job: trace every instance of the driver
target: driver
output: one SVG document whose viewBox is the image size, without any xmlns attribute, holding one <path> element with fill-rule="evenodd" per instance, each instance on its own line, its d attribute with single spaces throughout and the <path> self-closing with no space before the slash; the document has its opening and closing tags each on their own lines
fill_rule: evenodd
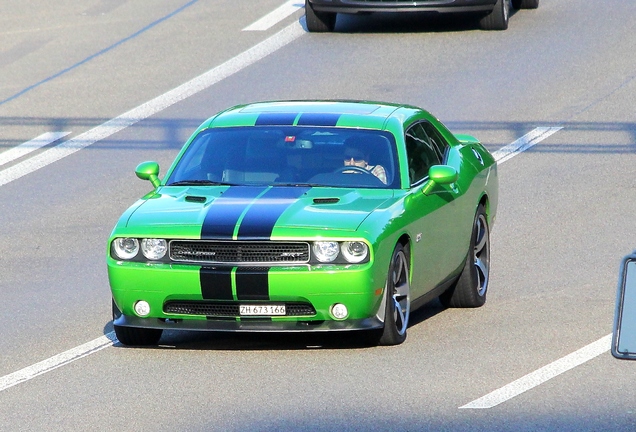
<svg viewBox="0 0 636 432">
<path fill-rule="evenodd" d="M 368 162 L 370 158 L 368 152 L 364 151 L 360 146 L 354 145 L 350 142 L 351 138 L 345 141 L 344 166 L 355 166 L 369 171 L 385 184 L 387 184 L 387 176 L 385 168 L 381 165 L 370 165 Z M 352 173 L 356 171 L 343 171 L 345 172 Z"/>
</svg>

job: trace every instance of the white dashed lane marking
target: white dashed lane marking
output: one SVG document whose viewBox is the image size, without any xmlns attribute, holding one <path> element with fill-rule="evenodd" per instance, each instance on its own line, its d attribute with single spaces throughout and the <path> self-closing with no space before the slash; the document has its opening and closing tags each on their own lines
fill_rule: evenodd
<svg viewBox="0 0 636 432">
<path fill-rule="evenodd" d="M 610 350 L 612 334 L 610 334 L 572 353 L 549 364 L 510 383 L 494 391 L 459 408 L 462 409 L 485 409 L 494 407 L 527 391 L 604 353 Z"/>
<path fill-rule="evenodd" d="M 527 391 L 555 377 L 604 353 L 609 351 L 612 335 L 610 334 L 570 354 L 516 380 L 482 397 L 458 408 L 461 409 L 485 409 L 494 407 Z M 530 148 L 563 128 L 561 127 L 538 127 L 520 138 L 492 153 L 496 160 L 501 164 L 518 154 Z"/>
<path fill-rule="evenodd" d="M 1 166 L 13 161 L 54 142 L 70 134 L 72 132 L 47 132 L 31 140 L 5 151 L 0 154 L 0 166 Z"/>
<path fill-rule="evenodd" d="M 267 30 L 286 18 L 298 10 L 304 7 L 304 0 L 290 0 L 285 3 L 276 9 L 250 25 L 244 28 L 243 31 L 263 31 Z"/>
<path fill-rule="evenodd" d="M 518 139 L 493 153 L 494 157 L 497 161 L 500 164 L 515 156 L 515 155 L 528 149 L 542 141 L 558 131 L 562 129 L 562 127 L 537 127 L 530 132 Z"/>
<path fill-rule="evenodd" d="M 282 48 L 306 33 L 299 22 L 294 22 L 282 30 L 233 58 L 203 74 L 121 115 L 75 137 L 5 169 L 0 171 L 0 186 L 4 185 L 51 164 L 131 126 L 181 101 L 206 89 L 226 78 L 231 76 Z"/>
<path fill-rule="evenodd" d="M 0 391 L 4 390 L 29 380 L 43 374 L 99 351 L 112 345 L 117 340 L 114 331 L 110 333 L 86 343 L 61 353 L 35 364 L 0 378 Z"/>
</svg>

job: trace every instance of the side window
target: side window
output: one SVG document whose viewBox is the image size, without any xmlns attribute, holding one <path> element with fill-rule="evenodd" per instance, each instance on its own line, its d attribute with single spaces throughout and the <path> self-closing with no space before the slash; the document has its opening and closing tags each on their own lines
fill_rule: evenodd
<svg viewBox="0 0 636 432">
<path fill-rule="evenodd" d="M 407 130 L 405 138 L 409 168 L 409 176 L 411 185 L 412 185 L 427 177 L 429 168 L 433 165 L 441 164 L 441 158 L 437 151 L 432 146 L 428 137 L 421 124 L 418 123 Z"/>
<path fill-rule="evenodd" d="M 435 127 L 429 123 L 422 123 L 423 129 L 430 139 L 430 142 L 432 146 L 436 151 L 440 157 L 440 160 L 443 162 L 445 158 L 446 152 L 449 146 L 447 142 L 441 135 Z"/>
</svg>

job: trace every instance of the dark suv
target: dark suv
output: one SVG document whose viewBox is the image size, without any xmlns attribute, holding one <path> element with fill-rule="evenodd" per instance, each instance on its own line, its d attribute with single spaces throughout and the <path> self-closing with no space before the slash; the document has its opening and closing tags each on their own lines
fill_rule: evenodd
<svg viewBox="0 0 636 432">
<path fill-rule="evenodd" d="M 330 32 L 334 30 L 337 13 L 348 13 L 352 14 L 374 12 L 430 12 L 445 13 L 449 12 L 482 14 L 479 22 L 481 28 L 485 30 L 505 30 L 508 26 L 510 8 L 521 9 L 521 8 L 534 9 L 538 7 L 540 0 L 399 0 L 305 0 L 305 10 L 307 29 L 311 32 Z"/>
</svg>

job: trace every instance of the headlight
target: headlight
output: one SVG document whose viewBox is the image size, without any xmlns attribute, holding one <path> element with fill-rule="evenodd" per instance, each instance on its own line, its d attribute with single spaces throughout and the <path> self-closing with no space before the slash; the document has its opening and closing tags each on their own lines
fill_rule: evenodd
<svg viewBox="0 0 636 432">
<path fill-rule="evenodd" d="M 360 241 L 346 241 L 341 244 L 341 251 L 343 256 L 348 262 L 353 263 L 360 263 L 367 257 L 368 253 L 368 246 L 364 243 Z"/>
<path fill-rule="evenodd" d="M 125 260 L 129 260 L 133 258 L 138 254 L 139 250 L 139 243 L 137 239 L 133 238 L 116 238 L 113 242 L 113 247 L 114 251 L 118 258 Z"/>
<path fill-rule="evenodd" d="M 339 247 L 338 242 L 330 241 L 317 241 L 313 243 L 312 249 L 314 254 L 316 258 L 319 262 L 327 263 L 332 262 L 336 259 L 339 253 Z"/>
<path fill-rule="evenodd" d="M 147 259 L 154 260 L 158 260 L 164 257 L 167 251 L 167 241 L 163 239 L 142 239 L 141 244 L 141 249 L 143 254 Z"/>
</svg>

